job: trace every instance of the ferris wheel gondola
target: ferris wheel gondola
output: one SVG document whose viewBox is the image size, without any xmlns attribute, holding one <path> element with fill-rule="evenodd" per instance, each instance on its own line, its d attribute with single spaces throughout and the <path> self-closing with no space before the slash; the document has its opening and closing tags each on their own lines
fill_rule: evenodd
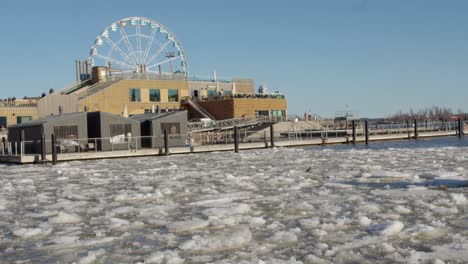
<svg viewBox="0 0 468 264">
<path fill-rule="evenodd" d="M 114 22 L 104 29 L 101 34 L 97 36 L 92 46 L 89 59 L 94 66 L 106 66 L 111 64 L 125 72 L 148 73 L 171 74 L 180 74 L 187 75 L 187 59 L 180 43 L 172 32 L 166 27 L 157 21 L 142 17 L 129 17 Z"/>
</svg>

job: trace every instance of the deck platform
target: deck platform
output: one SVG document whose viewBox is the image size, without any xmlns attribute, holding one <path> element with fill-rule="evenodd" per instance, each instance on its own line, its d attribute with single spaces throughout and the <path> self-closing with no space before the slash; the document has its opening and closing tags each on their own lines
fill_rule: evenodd
<svg viewBox="0 0 468 264">
<path fill-rule="evenodd" d="M 128 150 L 97 152 L 65 153 L 60 153 L 57 157 L 58 162 L 85 160 L 140 157 L 151 156 L 164 156 L 163 149 L 139 149 L 137 150 Z M 327 139 L 327 143 L 323 143 L 321 138 L 309 139 L 279 140 L 274 143 L 275 147 L 297 147 L 341 144 L 352 143 L 349 137 L 332 137 Z M 169 151 L 169 155 L 178 154 L 184 154 L 223 151 L 234 151 L 234 144 L 216 144 L 210 145 L 195 146 L 191 149 L 190 147 L 172 147 Z M 38 163 L 41 155 L 0 155 L 0 163 L 19 164 L 25 164 Z M 369 138 L 369 142 L 396 140 L 408 139 L 408 134 L 391 134 L 389 135 L 373 135 Z M 270 142 L 257 142 L 253 143 L 239 143 L 239 150 L 271 148 Z M 420 133 L 418 137 L 423 138 L 437 137 L 456 136 L 456 131 L 445 131 L 441 132 L 432 132 Z M 366 139 L 362 136 L 356 138 L 357 143 L 363 143 Z M 52 154 L 47 154 L 45 160 L 52 161 Z M 415 137 L 412 132 L 409 137 Z"/>
</svg>

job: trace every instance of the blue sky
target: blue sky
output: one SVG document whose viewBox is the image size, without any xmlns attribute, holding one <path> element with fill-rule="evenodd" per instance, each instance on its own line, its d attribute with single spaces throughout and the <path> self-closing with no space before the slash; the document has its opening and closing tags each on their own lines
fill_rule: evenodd
<svg viewBox="0 0 468 264">
<path fill-rule="evenodd" d="M 253 1 L 238 0 L 231 1 L 200 0 L 196 1 L 64 1 L 3 1 L 1 7 L 0 40 L 0 81 L 1 97 L 38 95 L 52 87 L 57 90 L 75 80 L 74 59 L 85 59 L 97 35 L 113 21 L 130 16 L 144 16 L 161 22 L 174 32 L 183 45 L 189 60 L 191 74 L 209 75 L 215 67 L 219 76 L 250 77 L 274 90 L 279 90 L 287 95 L 290 113 L 301 113 L 308 111 L 324 116 L 331 116 L 337 111 L 345 109 L 346 105 L 363 117 L 387 116 L 400 110 L 418 109 L 434 105 L 468 111 L 468 5 L 468 1 L 394 0 Z"/>
</svg>

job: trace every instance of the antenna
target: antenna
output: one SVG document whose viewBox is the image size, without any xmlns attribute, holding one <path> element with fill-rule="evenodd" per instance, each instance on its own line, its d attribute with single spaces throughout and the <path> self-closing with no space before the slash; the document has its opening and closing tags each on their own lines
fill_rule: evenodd
<svg viewBox="0 0 468 264">
<path fill-rule="evenodd" d="M 170 69 L 171 73 L 173 73 L 173 69 L 172 58 L 175 58 L 175 52 L 166 52 L 166 53 L 165 57 L 169 60 L 171 61 L 169 61 L 170 65 Z"/>
</svg>

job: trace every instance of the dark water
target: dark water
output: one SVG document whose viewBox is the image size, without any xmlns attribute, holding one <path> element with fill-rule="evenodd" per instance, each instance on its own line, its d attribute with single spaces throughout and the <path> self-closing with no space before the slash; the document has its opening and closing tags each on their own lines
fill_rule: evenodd
<svg viewBox="0 0 468 264">
<path fill-rule="evenodd" d="M 366 146 L 365 144 L 361 143 L 355 145 L 351 144 L 330 145 L 322 147 L 328 149 L 335 149 L 339 150 L 344 149 L 379 149 L 402 148 L 406 149 L 409 148 L 426 148 L 449 147 L 468 147 L 468 135 L 460 139 L 454 136 L 449 137 L 443 137 L 429 138 L 414 140 L 415 139 L 409 140 L 397 140 L 387 141 L 371 142 Z M 304 149 L 317 148 L 315 147 L 308 147 Z"/>
</svg>

